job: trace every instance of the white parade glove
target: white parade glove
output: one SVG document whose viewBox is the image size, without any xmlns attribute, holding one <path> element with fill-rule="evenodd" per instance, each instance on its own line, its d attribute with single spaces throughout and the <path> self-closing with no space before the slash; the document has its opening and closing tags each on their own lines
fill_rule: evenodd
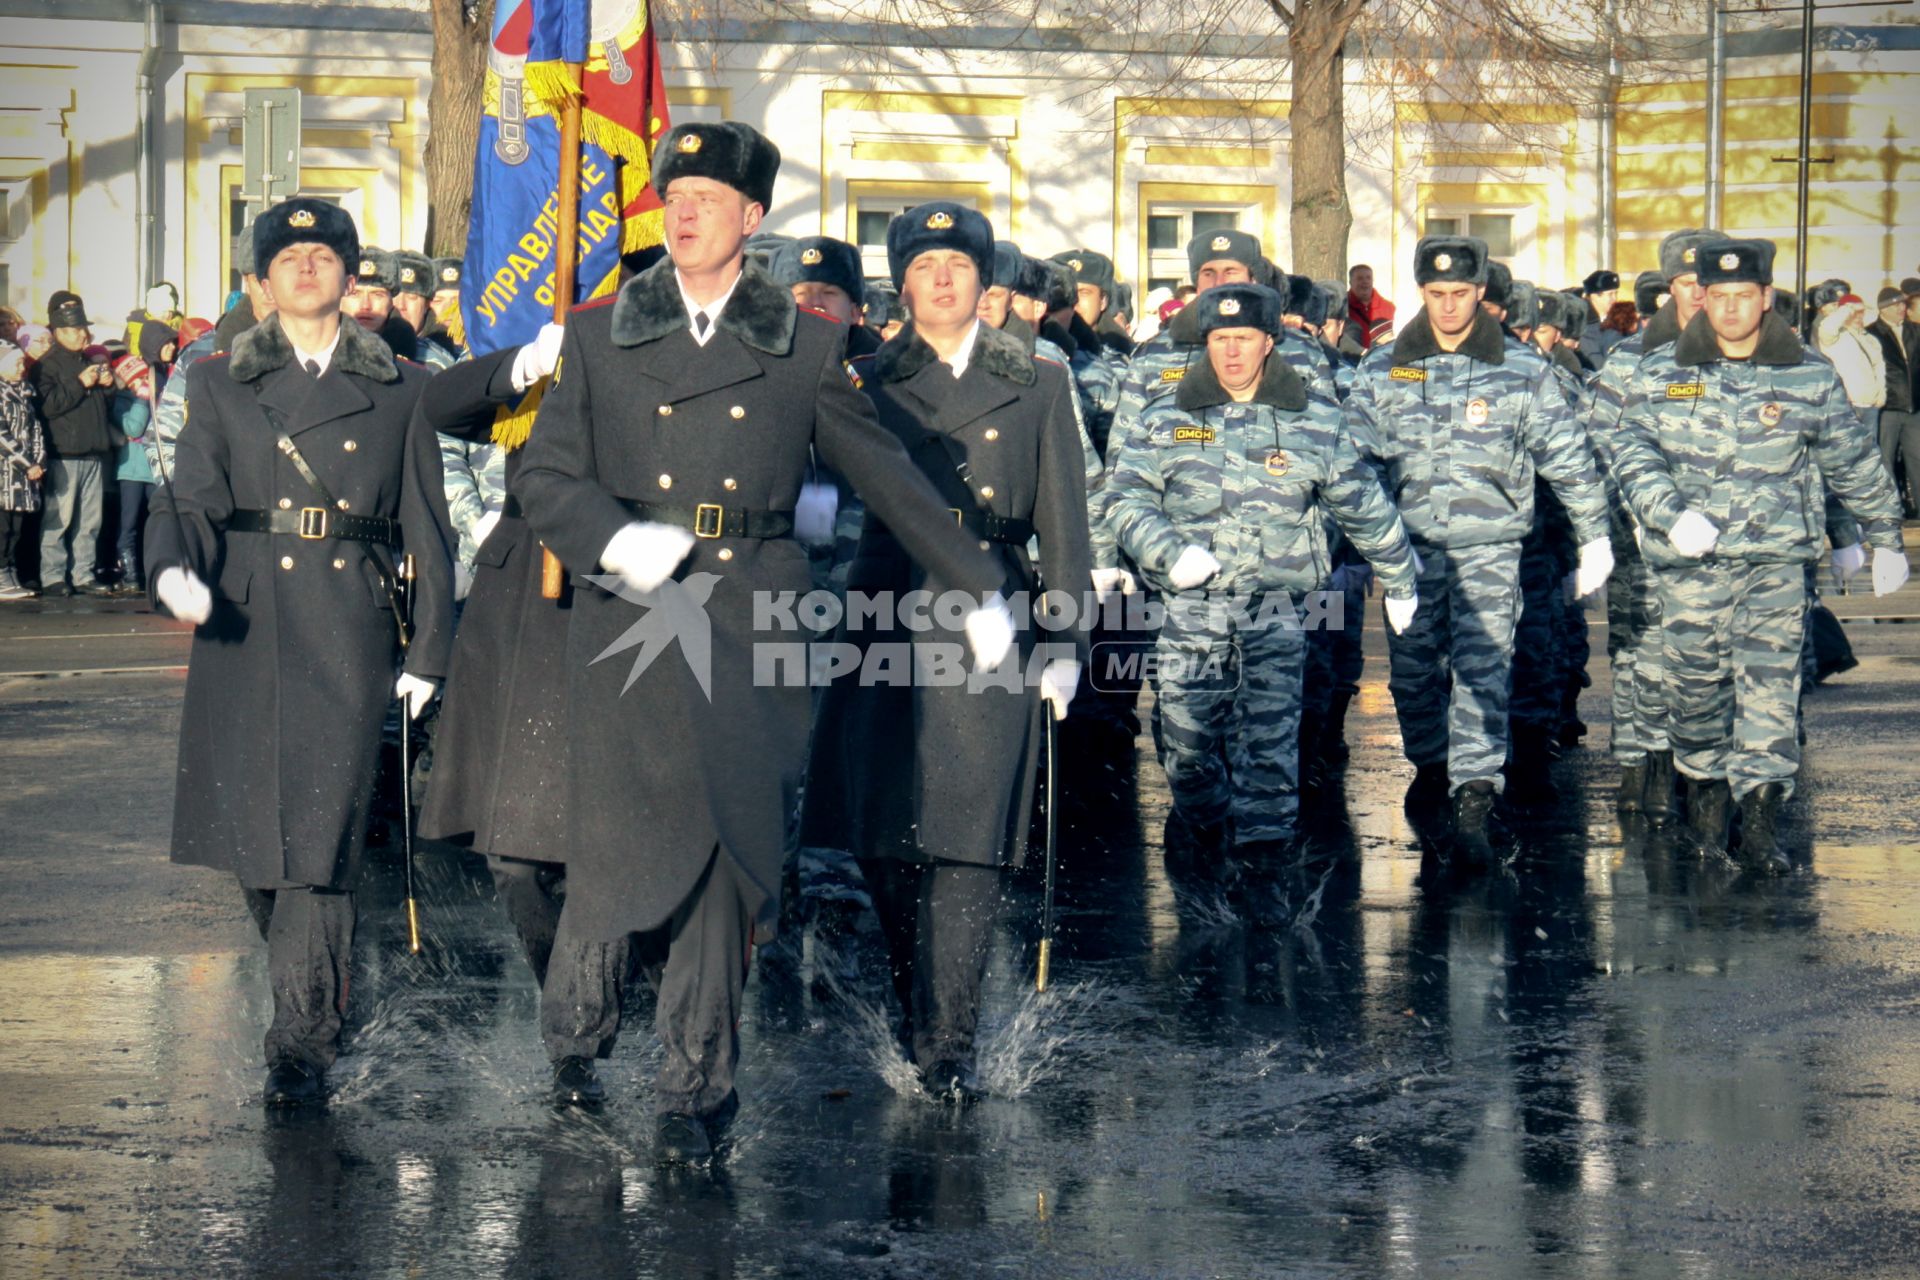
<svg viewBox="0 0 1920 1280">
<path fill-rule="evenodd" d="M 212 613 L 212 595 L 206 584 L 190 571 L 174 566 L 163 570 L 155 582 L 155 591 L 160 603 L 177 619 L 196 625 L 204 624 Z"/>
<path fill-rule="evenodd" d="M 403 673 L 395 684 L 395 697 L 401 701 L 410 720 L 418 720 L 425 708 L 437 693 L 438 685 L 434 682 Z"/>
<path fill-rule="evenodd" d="M 1872 567 L 1873 592 L 1876 597 L 1886 596 L 1898 590 L 1908 579 L 1910 570 L 1908 561 L 1904 551 L 1875 548 Z"/>
<path fill-rule="evenodd" d="M 1837 547 L 1832 551 L 1831 560 L 1835 575 L 1843 584 L 1850 581 L 1866 564 L 1866 553 L 1863 545 L 1858 543 L 1847 546 Z"/>
<path fill-rule="evenodd" d="M 1694 511 L 1686 510 L 1676 521 L 1668 535 L 1673 546 L 1681 555 L 1690 559 L 1700 559 L 1711 553 L 1721 531 L 1705 517 Z"/>
<path fill-rule="evenodd" d="M 533 341 L 523 346 L 515 357 L 511 378 L 515 390 L 524 391 L 543 378 L 550 376 L 557 366 L 565 327 L 558 323 L 548 323 L 541 328 Z"/>
<path fill-rule="evenodd" d="M 1391 595 L 1384 597 L 1384 604 L 1388 622 L 1395 634 L 1403 634 L 1414 618 L 1418 607 L 1418 592 L 1402 599 Z"/>
<path fill-rule="evenodd" d="M 831 484 L 809 483 L 803 485 L 796 502 L 794 518 L 794 537 L 804 545 L 822 547 L 833 543 L 838 506 L 838 490 Z"/>
<path fill-rule="evenodd" d="M 968 613 L 963 624 L 968 643 L 977 669 L 986 673 L 997 669 L 1013 646 L 1015 634 L 1012 616 L 1004 600 L 996 593 L 987 604 Z"/>
<path fill-rule="evenodd" d="M 483 545 L 499 522 L 501 516 L 499 510 L 485 512 L 475 523 L 472 533 L 472 537 L 476 547 Z"/>
<path fill-rule="evenodd" d="M 1201 585 L 1219 573 L 1222 565 L 1207 550 L 1197 545 L 1189 545 L 1178 556 L 1168 571 L 1168 580 L 1177 590 L 1188 590 Z"/>
<path fill-rule="evenodd" d="M 1081 669 L 1077 659 L 1051 659 L 1043 669 L 1041 679 L 1041 696 L 1050 706 L 1055 720 L 1063 720 L 1067 716 L 1069 706 L 1075 694 Z"/>
<path fill-rule="evenodd" d="M 1116 594 L 1123 596 L 1133 594 L 1137 589 L 1137 584 L 1131 573 L 1122 568 L 1094 568 L 1092 572 L 1092 584 L 1099 602 L 1104 603 Z"/>
<path fill-rule="evenodd" d="M 1615 566 L 1615 559 L 1609 538 L 1603 536 L 1581 546 L 1578 555 L 1578 566 L 1575 574 L 1574 599 L 1585 598 L 1604 587 Z"/>
<path fill-rule="evenodd" d="M 668 580 L 694 545 L 695 539 L 691 532 L 677 526 L 654 522 L 635 522 L 625 526 L 615 534 L 601 554 L 600 563 L 606 570 L 619 576 L 635 591 L 645 593 L 655 590 Z"/>
</svg>

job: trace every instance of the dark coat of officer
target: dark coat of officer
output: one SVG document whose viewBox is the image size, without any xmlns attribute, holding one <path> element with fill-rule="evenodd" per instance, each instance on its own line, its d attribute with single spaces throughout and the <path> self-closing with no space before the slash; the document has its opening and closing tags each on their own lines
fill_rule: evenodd
<svg viewBox="0 0 1920 1280">
<path fill-rule="evenodd" d="M 823 703 L 809 775 L 803 844 L 849 849 L 858 857 L 997 865 L 1021 862 L 1047 710 L 1034 684 L 970 691 L 965 684 L 876 684 L 851 674 L 834 682 Z M 1072 595 L 1072 610 L 1084 610 L 1091 579 L 1084 459 L 1065 370 L 1033 358 L 1018 337 L 981 325 L 966 370 L 959 378 L 909 326 L 871 358 L 854 362 L 879 417 L 1000 565 L 1010 592 L 1024 591 L 1037 603 L 1043 588 Z M 914 564 L 890 526 L 869 518 L 848 575 L 848 593 L 943 593 L 963 584 Z M 1030 612 L 1015 611 L 1021 637 L 1001 673 L 1028 672 L 1037 643 L 1066 646 L 1053 656 L 1085 658 L 1085 618 L 1075 611 L 1073 626 L 1053 633 L 1035 630 Z M 844 629 L 840 639 L 865 652 L 875 644 L 935 644 L 965 651 L 961 634 L 936 626 L 918 633 L 900 626 L 897 610 L 877 625 Z M 1026 542 L 1037 533 L 1042 564 L 1037 575 Z M 1018 523 L 987 528 L 985 514 Z"/>
<path fill-rule="evenodd" d="M 557 864 L 567 861 L 565 716 L 567 685 L 566 652 L 572 593 L 555 600 L 542 597 L 542 550 L 520 507 L 518 482 L 525 450 L 515 450 L 506 459 L 507 499 L 499 520 L 477 552 L 473 583 L 455 640 L 435 751 L 435 771 L 421 811 L 420 833 L 432 839 L 471 836 L 476 851 Z M 429 429 L 471 441 L 490 437 L 497 407 L 516 398 L 511 372 L 520 347 L 510 347 L 454 366 L 435 377 L 421 397 L 419 412 Z"/>
<path fill-rule="evenodd" d="M 230 355 L 208 358 L 188 370 L 191 415 L 176 444 L 171 486 L 157 492 L 146 529 L 154 580 L 169 566 L 185 567 L 209 585 L 214 597 L 213 613 L 194 635 L 182 723 L 172 849 L 173 861 L 234 871 L 247 888 L 353 887 L 379 760 L 381 722 L 391 706 L 399 657 L 394 550 L 379 542 L 228 529 L 238 512 L 283 513 L 318 530 L 321 500 L 277 445 L 276 420 L 337 503 L 327 515 L 397 519 L 419 574 L 414 638 L 404 660 L 407 672 L 435 682 L 443 677 L 450 643 L 450 543 L 437 442 L 431 431 L 410 425 L 427 371 L 395 359 L 380 340 L 345 320 L 331 361 L 317 380 L 300 368 L 276 318 L 243 333 Z"/>
<path fill-rule="evenodd" d="M 807 745 L 812 697 L 802 674 L 756 672 L 756 649 L 804 641 L 801 631 L 755 630 L 755 600 L 792 600 L 812 589 L 807 554 L 792 537 L 701 537 L 674 575 L 680 604 L 696 603 L 708 636 L 682 636 L 637 672 L 633 650 L 600 656 L 654 612 L 597 584 L 599 557 L 615 533 L 638 518 L 693 525 L 698 504 L 718 505 L 724 521 L 791 513 L 812 455 L 859 491 L 870 513 L 897 529 L 941 580 L 978 594 L 1002 587 L 1002 567 L 955 530 L 945 504 L 874 417 L 845 363 L 846 327 L 798 309 L 789 291 L 748 262 L 703 348 L 694 341 L 671 261 L 662 261 L 628 282 L 611 304 L 576 308 L 517 483 L 532 529 L 576 575 L 569 643 L 569 909 L 587 935 L 610 938 L 658 926 L 688 897 L 719 848 L 762 907 L 776 892 Z M 705 689 L 695 675 L 700 649 L 711 664 Z"/>
</svg>

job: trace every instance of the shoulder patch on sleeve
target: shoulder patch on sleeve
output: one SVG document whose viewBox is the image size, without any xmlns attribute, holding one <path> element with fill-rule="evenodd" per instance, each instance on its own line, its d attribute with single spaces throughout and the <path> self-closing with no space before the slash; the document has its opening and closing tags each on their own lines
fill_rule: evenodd
<svg viewBox="0 0 1920 1280">
<path fill-rule="evenodd" d="M 1391 380 L 1405 382 L 1423 382 L 1427 380 L 1427 372 L 1421 368 L 1406 366 L 1393 366 L 1390 370 L 1389 376 Z"/>
</svg>

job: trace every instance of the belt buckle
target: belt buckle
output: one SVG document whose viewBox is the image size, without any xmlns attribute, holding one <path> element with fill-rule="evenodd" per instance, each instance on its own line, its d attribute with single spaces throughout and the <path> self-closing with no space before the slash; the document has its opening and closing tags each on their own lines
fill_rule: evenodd
<svg viewBox="0 0 1920 1280">
<path fill-rule="evenodd" d="M 307 540 L 321 540 L 327 538 L 330 515 L 327 509 L 322 507 L 303 507 L 299 514 L 298 537 Z"/>
<path fill-rule="evenodd" d="M 964 527 L 965 520 L 963 510 L 958 508 L 948 508 L 954 518 L 957 526 Z"/>
<path fill-rule="evenodd" d="M 720 504 L 708 503 L 696 504 L 693 531 L 698 539 L 717 539 L 723 536 L 724 507 Z"/>
</svg>

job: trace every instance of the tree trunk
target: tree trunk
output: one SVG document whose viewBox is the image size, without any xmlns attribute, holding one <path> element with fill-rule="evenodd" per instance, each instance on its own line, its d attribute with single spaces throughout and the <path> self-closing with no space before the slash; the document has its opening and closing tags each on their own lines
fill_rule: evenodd
<svg viewBox="0 0 1920 1280">
<path fill-rule="evenodd" d="M 429 189 L 429 210 L 426 243 L 429 256 L 464 256 L 472 197 L 474 160 L 483 110 L 486 57 L 492 22 L 492 0 L 432 0 L 434 47 L 432 62 L 433 82 L 429 102 L 429 136 L 424 157 Z"/>
<path fill-rule="evenodd" d="M 1341 53 L 1350 20 L 1342 20 L 1338 7 L 1323 0 L 1299 0 L 1289 32 L 1291 64 L 1290 167 L 1292 186 L 1290 271 L 1318 279 L 1345 280 L 1347 245 L 1353 219 L 1345 185 L 1347 163 L 1344 115 L 1344 60 Z"/>
</svg>

